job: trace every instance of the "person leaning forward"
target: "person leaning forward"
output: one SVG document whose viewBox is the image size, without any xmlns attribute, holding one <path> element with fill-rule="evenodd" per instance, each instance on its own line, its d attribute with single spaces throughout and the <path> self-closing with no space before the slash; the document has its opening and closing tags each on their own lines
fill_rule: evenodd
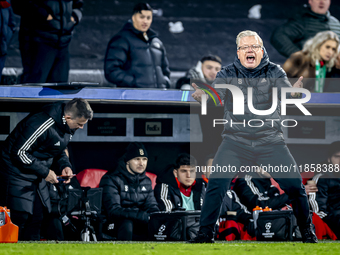
<svg viewBox="0 0 340 255">
<path fill-rule="evenodd" d="M 60 102 L 45 106 L 41 112 L 29 115 L 17 124 L 15 129 L 8 136 L 1 151 L 0 164 L 0 199 L 1 205 L 5 205 L 11 209 L 11 217 L 14 224 L 18 225 L 19 229 L 19 240 L 40 240 L 40 229 L 44 206 L 51 213 L 51 205 L 48 188 L 45 182 L 58 183 L 56 174 L 60 175 L 73 176 L 72 167 L 68 158 L 65 153 L 66 147 L 77 129 L 82 129 L 87 122 L 93 117 L 93 112 L 89 104 L 86 100 L 79 98 L 75 98 L 66 103 Z M 54 161 L 60 169 L 55 172 L 49 169 Z"/>
</svg>

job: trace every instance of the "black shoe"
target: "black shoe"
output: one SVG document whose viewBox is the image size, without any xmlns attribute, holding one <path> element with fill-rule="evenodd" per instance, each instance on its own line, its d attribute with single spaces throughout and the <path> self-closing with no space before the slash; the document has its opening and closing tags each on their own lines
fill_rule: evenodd
<svg viewBox="0 0 340 255">
<path fill-rule="evenodd" d="M 302 237 L 303 243 L 318 243 L 318 240 L 316 235 L 315 234 L 314 229 L 314 224 L 312 223 L 305 226 L 307 227 L 304 228 L 300 228 Z"/>
<path fill-rule="evenodd" d="M 214 243 L 214 238 L 202 232 L 201 233 L 200 231 L 196 237 L 192 239 L 187 241 L 189 243 Z"/>
</svg>

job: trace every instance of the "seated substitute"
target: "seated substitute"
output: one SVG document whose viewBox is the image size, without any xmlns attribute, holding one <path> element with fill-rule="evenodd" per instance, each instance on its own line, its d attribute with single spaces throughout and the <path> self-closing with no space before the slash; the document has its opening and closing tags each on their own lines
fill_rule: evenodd
<svg viewBox="0 0 340 255">
<path fill-rule="evenodd" d="M 127 147 L 127 151 L 119 161 L 117 169 L 113 172 L 106 173 L 101 180 L 100 185 L 103 189 L 103 206 L 109 222 L 110 226 L 114 226 L 114 232 L 117 236 L 118 240 L 147 240 L 148 234 L 149 213 L 159 211 L 152 189 L 151 180 L 145 175 L 148 159 L 147 151 L 142 143 L 132 143 Z"/>
<path fill-rule="evenodd" d="M 339 197 L 340 193 L 340 178 L 339 174 L 340 160 L 340 141 L 332 143 L 329 148 L 328 155 L 328 160 L 322 164 L 322 170 L 327 169 L 327 172 L 316 174 L 313 178 L 317 186 L 318 192 L 309 192 L 309 201 L 313 212 L 317 214 L 332 230 L 339 240 L 340 236 L 340 201 Z"/>
<path fill-rule="evenodd" d="M 188 71 L 184 77 L 182 77 L 177 81 L 176 86 L 177 89 L 188 90 L 193 90 L 193 89 L 190 85 L 190 79 L 195 82 L 199 85 L 200 82 L 205 83 L 209 85 L 215 80 L 217 74 L 221 69 L 222 65 L 222 61 L 221 58 L 215 55 L 208 54 L 208 55 L 203 56 L 200 61 L 198 61 L 197 65 L 193 67 Z"/>
<path fill-rule="evenodd" d="M 286 193 L 281 194 L 278 188 L 274 186 L 273 180 L 270 174 L 263 171 L 256 173 L 260 176 L 253 176 L 248 174 L 241 178 L 237 178 L 234 186 L 234 190 L 237 194 L 242 204 L 245 205 L 250 212 L 257 206 L 264 208 L 267 206 L 273 210 L 282 208 L 291 203 Z"/>
<path fill-rule="evenodd" d="M 180 210 L 183 208 L 186 210 L 200 210 L 203 203 L 203 199 L 205 194 L 205 190 L 204 186 L 202 182 L 196 179 L 196 174 L 195 169 L 197 162 L 195 158 L 187 153 L 184 153 L 179 155 L 174 166 L 174 168 L 170 168 L 168 171 L 173 169 L 173 176 L 175 177 L 176 183 L 169 178 L 157 178 L 157 184 L 154 191 L 158 206 L 161 211 L 165 211 Z M 164 176 L 168 176 L 165 172 Z"/>
</svg>

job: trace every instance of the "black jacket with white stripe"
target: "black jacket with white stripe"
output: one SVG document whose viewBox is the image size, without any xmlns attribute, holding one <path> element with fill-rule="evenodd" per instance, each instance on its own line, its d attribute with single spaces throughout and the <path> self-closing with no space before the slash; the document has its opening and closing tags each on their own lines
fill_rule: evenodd
<svg viewBox="0 0 340 255">
<path fill-rule="evenodd" d="M 38 194 L 49 211 L 51 210 L 51 205 L 48 190 L 45 179 L 49 173 L 53 161 L 59 169 L 53 169 L 58 175 L 66 167 L 71 167 L 69 160 L 64 151 L 68 144 L 74 132 L 62 120 L 64 113 L 64 103 L 59 102 L 54 104 L 45 106 L 41 112 L 29 115 L 20 122 L 7 138 L 1 151 L 0 166 L 0 203 L 8 207 L 12 210 L 27 212 L 33 214 L 33 201 Z"/>
<path fill-rule="evenodd" d="M 117 169 L 113 172 L 106 173 L 101 180 L 100 185 L 103 189 L 103 197 L 102 199 L 105 212 L 110 222 L 116 222 L 123 219 L 129 219 L 144 223 L 148 222 L 150 213 L 159 211 L 153 192 L 150 178 L 145 175 L 145 173 L 133 175 L 127 171 L 125 161 L 119 160 Z"/>
<path fill-rule="evenodd" d="M 321 174 L 316 174 L 313 178 L 318 188 L 318 192 L 310 193 L 309 196 L 309 200 L 312 210 L 322 219 L 326 220 L 335 216 L 340 217 L 340 198 L 339 200 L 340 192 L 340 178 L 333 175 L 334 174 L 328 173 L 323 174 L 319 173 Z"/>
<path fill-rule="evenodd" d="M 162 183 L 157 177 L 157 183 L 155 187 L 154 192 L 160 211 L 170 211 L 175 210 L 182 207 L 182 198 L 180 190 L 176 182 L 174 175 L 171 176 L 172 179 Z M 196 179 L 196 183 L 192 187 L 193 197 L 193 201 L 195 210 L 201 210 L 203 204 L 203 200 L 205 195 L 205 185 L 201 179 Z"/>
<path fill-rule="evenodd" d="M 224 197 L 220 211 L 220 219 L 227 218 L 228 220 L 228 212 L 236 212 L 236 216 L 234 216 L 235 220 L 246 225 L 248 224 L 250 219 L 253 219 L 251 211 L 248 211 L 246 206 L 241 203 L 239 198 L 234 190 L 228 190 L 225 197 Z"/>
<path fill-rule="evenodd" d="M 239 197 L 242 204 L 246 206 L 250 213 L 257 205 L 263 208 L 268 207 L 273 209 L 279 209 L 290 203 L 290 201 L 285 193 L 281 195 L 278 189 L 274 186 L 272 184 L 269 178 L 255 178 L 250 175 L 244 175 L 246 177 L 237 179 L 233 189 Z"/>
</svg>

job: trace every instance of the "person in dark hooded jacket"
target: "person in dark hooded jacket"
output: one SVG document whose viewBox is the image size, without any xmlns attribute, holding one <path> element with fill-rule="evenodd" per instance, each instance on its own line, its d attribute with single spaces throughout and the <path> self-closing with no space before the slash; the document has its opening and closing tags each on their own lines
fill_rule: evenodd
<svg viewBox="0 0 340 255">
<path fill-rule="evenodd" d="M 237 172 L 245 171 L 247 167 L 266 166 L 292 168 L 298 169 L 296 163 L 285 143 L 280 124 L 280 109 L 276 105 L 272 110 L 273 101 L 274 89 L 278 90 L 277 98 L 281 99 L 281 89 L 292 87 L 286 75 L 281 67 L 271 62 L 263 46 L 263 41 L 256 32 L 247 30 L 239 33 L 236 39 L 237 49 L 237 55 L 234 62 L 224 68 L 217 74 L 217 78 L 212 85 L 216 89 L 210 91 L 209 101 L 203 103 L 212 104 L 224 99 L 224 130 L 222 134 L 223 140 L 214 158 L 213 165 L 215 171 L 211 174 L 202 209 L 200 221 L 200 233 L 190 242 L 197 243 L 213 242 L 213 230 L 223 198 L 230 185 L 231 180 Z M 293 208 L 302 234 L 304 242 L 315 243 L 317 242 L 310 216 L 307 197 L 299 171 L 287 171 L 269 172 L 292 201 Z M 242 99 L 240 94 L 233 97 L 232 92 L 224 88 L 218 88 L 218 84 L 231 84 L 234 94 L 240 90 L 247 99 L 248 93 L 252 93 L 252 99 L 248 101 Z M 193 98 L 200 102 L 208 98 L 204 91 L 200 89 L 194 83 L 192 84 L 196 91 L 192 94 Z M 298 97 L 301 91 L 307 94 L 308 90 L 296 89 L 286 96 Z M 244 113 L 234 114 L 238 109 L 234 108 L 233 102 L 239 102 L 238 106 L 244 108 Z M 302 87 L 303 76 L 294 85 L 295 89 Z M 265 115 L 257 114 L 253 111 L 266 110 L 272 113 Z M 268 118 L 273 120 L 268 122 Z"/>
<path fill-rule="evenodd" d="M 45 106 L 40 113 L 32 113 L 22 120 L 10 134 L 7 138 L 1 151 L 0 164 L 0 204 L 5 205 L 11 209 L 11 216 L 13 223 L 19 226 L 19 240 L 40 240 L 40 229 L 44 206 L 51 213 L 51 205 L 48 188 L 45 182 L 58 183 L 57 175 L 73 176 L 72 167 L 68 158 L 65 153 L 65 149 L 75 132 L 79 128 L 83 128 L 89 119 L 92 119 L 93 112 L 89 104 L 86 100 L 79 98 L 75 98 L 65 104 L 61 102 Z M 55 172 L 49 169 L 54 161 L 58 168 Z"/>
<path fill-rule="evenodd" d="M 118 240 L 147 240 L 148 236 L 148 222 L 150 213 L 159 211 L 153 192 L 150 178 L 146 176 L 145 171 L 147 166 L 148 156 L 147 151 L 142 143 L 130 143 L 123 157 L 118 161 L 118 166 L 114 172 L 105 174 L 101 179 L 100 186 L 103 190 L 103 205 L 109 224 L 109 230 L 113 228 L 114 232 L 117 236 Z"/>
<path fill-rule="evenodd" d="M 157 36 L 156 32 L 150 28 L 152 21 L 152 10 L 149 4 L 145 3 L 140 3 L 134 6 L 132 19 L 127 22 L 118 34 L 113 37 L 108 44 L 105 57 L 104 68 L 105 76 L 108 81 L 120 87 L 139 88 L 170 88 L 170 74 L 169 65 L 165 49 L 163 44 Z"/>
</svg>

